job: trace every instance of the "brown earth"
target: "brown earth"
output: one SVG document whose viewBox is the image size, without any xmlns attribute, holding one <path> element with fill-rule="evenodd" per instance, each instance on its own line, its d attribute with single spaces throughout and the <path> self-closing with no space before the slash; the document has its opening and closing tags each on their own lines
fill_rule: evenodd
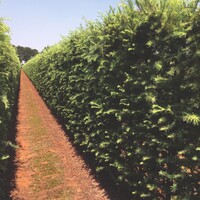
<svg viewBox="0 0 200 200">
<path fill-rule="evenodd" d="M 69 141 L 61 127 L 57 122 L 50 112 L 32 84 L 22 70 L 21 75 L 19 102 L 19 108 L 17 120 L 17 129 L 16 142 L 19 147 L 16 151 L 16 157 L 15 161 L 16 169 L 15 177 L 13 183 L 15 186 L 10 193 L 11 199 L 16 200 L 57 200 L 106 200 L 108 198 L 105 192 L 91 174 L 89 169 L 86 166 L 80 156 L 78 156 Z"/>
</svg>

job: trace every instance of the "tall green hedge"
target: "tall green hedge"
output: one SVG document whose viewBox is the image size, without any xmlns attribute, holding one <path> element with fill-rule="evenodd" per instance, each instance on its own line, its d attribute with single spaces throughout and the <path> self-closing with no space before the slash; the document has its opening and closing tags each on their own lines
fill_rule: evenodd
<svg viewBox="0 0 200 200">
<path fill-rule="evenodd" d="M 199 187 L 200 171 L 199 157 L 200 153 L 200 139 L 199 135 L 200 121 L 200 75 L 199 70 L 200 46 L 200 11 L 197 5 L 198 1 L 168 0 L 156 0 L 152 1 L 138 0 L 136 5 L 129 1 L 103 15 L 101 20 L 94 22 L 88 22 L 85 28 L 81 28 L 75 31 L 56 45 L 36 56 L 25 65 L 24 69 L 52 110 L 63 119 L 67 129 L 73 135 L 75 143 L 83 147 L 86 152 L 92 152 L 95 157 L 97 172 L 106 171 L 118 186 L 124 185 L 131 189 L 132 199 L 198 199 L 200 195 Z"/>
<path fill-rule="evenodd" d="M 19 80 L 19 74 L 20 64 L 16 52 L 14 48 L 11 44 L 10 41 L 9 28 L 4 24 L 3 19 L 0 19 L 0 178 L 0 197 L 1 199 L 2 191 L 2 184 L 6 184 L 3 181 L 2 177 L 6 170 L 7 158 L 10 156 L 7 153 L 6 147 L 8 142 L 7 141 L 10 128 L 11 119 L 13 110 L 13 105 L 15 104 L 17 91 Z"/>
</svg>

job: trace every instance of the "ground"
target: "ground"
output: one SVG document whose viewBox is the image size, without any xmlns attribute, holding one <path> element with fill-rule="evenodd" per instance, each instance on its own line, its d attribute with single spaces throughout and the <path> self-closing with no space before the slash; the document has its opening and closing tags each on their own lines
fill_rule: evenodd
<svg viewBox="0 0 200 200">
<path fill-rule="evenodd" d="M 15 160 L 16 170 L 13 182 L 14 187 L 10 193 L 11 199 L 16 200 L 87 200 L 104 200 L 108 199 L 106 192 L 102 189 L 97 181 L 93 177 L 81 158 L 76 152 L 65 133 L 55 119 L 39 95 L 36 90 L 23 71 L 21 73 L 18 113 L 17 120 L 17 129 L 16 140 L 18 147 L 16 150 L 16 156 Z"/>
</svg>

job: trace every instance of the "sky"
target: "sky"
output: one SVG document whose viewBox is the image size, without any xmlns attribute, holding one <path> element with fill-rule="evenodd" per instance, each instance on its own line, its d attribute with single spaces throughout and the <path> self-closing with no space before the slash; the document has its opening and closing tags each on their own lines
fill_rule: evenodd
<svg viewBox="0 0 200 200">
<path fill-rule="evenodd" d="M 62 38 L 62 36 L 67 36 L 69 32 L 74 30 L 78 28 L 82 24 L 84 24 L 84 18 L 88 20 L 94 20 L 99 19 L 101 13 L 104 13 L 109 10 L 109 6 L 116 8 L 119 3 L 120 5 L 121 0 L 0 0 L 0 18 L 6 18 L 5 23 L 10 27 L 11 37 L 11 43 L 17 46 L 21 46 L 28 47 L 42 51 L 45 47 L 50 46 L 59 42 Z"/>
</svg>

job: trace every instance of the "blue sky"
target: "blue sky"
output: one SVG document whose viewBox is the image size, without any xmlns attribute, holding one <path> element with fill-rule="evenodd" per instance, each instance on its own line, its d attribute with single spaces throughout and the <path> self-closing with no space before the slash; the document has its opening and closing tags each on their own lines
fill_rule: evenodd
<svg viewBox="0 0 200 200">
<path fill-rule="evenodd" d="M 40 51 L 45 47 L 49 45 L 53 45 L 61 40 L 61 36 L 67 36 L 69 32 L 74 30 L 80 26 L 80 24 L 84 24 L 83 18 L 86 18 L 88 20 L 93 20 L 97 19 L 100 13 L 104 13 L 109 10 L 109 6 L 116 7 L 122 1 L 118 0 L 0 0 L 0 17 L 9 18 L 4 22 L 10 27 L 11 33 L 11 39 L 12 44 L 21 46 L 34 48 Z"/>
</svg>

